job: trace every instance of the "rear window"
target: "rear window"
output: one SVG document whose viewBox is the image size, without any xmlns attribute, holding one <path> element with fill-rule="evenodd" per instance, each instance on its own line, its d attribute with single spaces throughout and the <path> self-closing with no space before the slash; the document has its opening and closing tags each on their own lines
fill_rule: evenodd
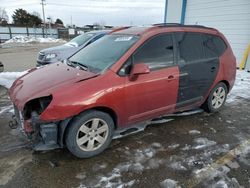
<svg viewBox="0 0 250 188">
<path fill-rule="evenodd" d="M 211 57 L 218 57 L 222 55 L 226 49 L 227 47 L 225 43 L 220 37 L 208 34 L 202 34 L 203 40 L 203 45 L 206 57 L 210 58 Z"/>
<path fill-rule="evenodd" d="M 175 34 L 177 43 L 178 43 L 178 56 L 179 62 L 190 63 L 195 62 L 198 60 L 210 58 L 217 58 L 222 55 L 225 51 L 227 47 L 225 43 L 220 37 L 213 35 L 210 34 L 182 32 L 181 33 L 177 33 Z"/>
</svg>

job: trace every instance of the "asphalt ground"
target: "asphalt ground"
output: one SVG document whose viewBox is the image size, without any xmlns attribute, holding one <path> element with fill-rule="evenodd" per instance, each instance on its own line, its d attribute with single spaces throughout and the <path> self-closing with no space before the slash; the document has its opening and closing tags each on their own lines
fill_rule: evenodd
<svg viewBox="0 0 250 188">
<path fill-rule="evenodd" d="M 41 43 L 39 44 L 27 44 L 24 46 L 20 45 L 16 46 L 8 46 L 1 48 L 0 49 L 0 60 L 4 65 L 4 70 L 8 72 L 9 71 L 22 71 L 36 67 L 36 61 L 38 53 L 42 49 L 54 46 L 59 45 L 58 43 Z"/>
</svg>

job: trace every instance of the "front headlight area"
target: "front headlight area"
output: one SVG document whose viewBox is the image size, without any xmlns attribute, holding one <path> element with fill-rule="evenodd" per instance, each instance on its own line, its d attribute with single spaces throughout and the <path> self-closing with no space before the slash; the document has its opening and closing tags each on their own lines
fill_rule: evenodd
<svg viewBox="0 0 250 188">
<path fill-rule="evenodd" d="M 47 96 L 34 99 L 26 103 L 26 106 L 25 104 L 23 112 L 24 120 L 27 120 L 31 118 L 33 112 L 34 112 L 38 115 L 42 114 L 42 113 L 48 106 L 51 102 L 53 98 L 52 95 Z"/>
<path fill-rule="evenodd" d="M 48 96 L 42 97 L 34 99 L 26 103 L 26 104 L 23 111 L 24 127 L 24 131 L 31 142 L 34 150 L 39 151 L 40 151 L 52 149 L 63 147 L 62 146 L 58 144 L 58 122 L 47 122 L 41 121 L 39 115 L 40 115 L 44 112 L 51 102 L 53 98 L 51 94 Z"/>
</svg>

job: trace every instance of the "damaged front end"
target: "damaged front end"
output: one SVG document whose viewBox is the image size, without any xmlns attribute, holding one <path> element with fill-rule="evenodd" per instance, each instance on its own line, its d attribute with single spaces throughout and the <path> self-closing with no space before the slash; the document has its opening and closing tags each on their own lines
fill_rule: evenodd
<svg viewBox="0 0 250 188">
<path fill-rule="evenodd" d="M 27 137 L 31 142 L 34 150 L 40 151 L 54 149 L 62 147 L 58 144 L 58 126 L 59 122 L 47 122 L 40 120 L 40 116 L 44 110 L 48 107 L 52 100 L 52 95 L 42 97 L 31 100 L 26 103 L 23 109 L 23 111 L 20 111 L 14 103 L 14 110 L 15 114 L 9 124 L 10 128 L 15 128 L 20 127 Z"/>
</svg>

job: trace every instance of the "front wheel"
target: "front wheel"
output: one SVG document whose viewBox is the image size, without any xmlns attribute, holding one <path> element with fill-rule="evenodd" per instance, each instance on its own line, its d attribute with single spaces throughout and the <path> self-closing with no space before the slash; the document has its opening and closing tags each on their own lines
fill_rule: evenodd
<svg viewBox="0 0 250 188">
<path fill-rule="evenodd" d="M 83 113 L 73 119 L 72 123 L 70 124 L 66 134 L 66 143 L 67 147 L 72 154 L 80 158 L 88 158 L 99 154 L 105 150 L 109 146 L 112 139 L 114 127 L 114 123 L 111 117 L 107 114 L 100 111 L 92 110 Z"/>
<path fill-rule="evenodd" d="M 203 105 L 204 110 L 208 112 L 216 112 L 220 110 L 223 106 L 226 100 L 228 92 L 227 86 L 224 83 L 220 82 L 220 83 L 216 85 L 210 93 L 206 101 Z"/>
</svg>

